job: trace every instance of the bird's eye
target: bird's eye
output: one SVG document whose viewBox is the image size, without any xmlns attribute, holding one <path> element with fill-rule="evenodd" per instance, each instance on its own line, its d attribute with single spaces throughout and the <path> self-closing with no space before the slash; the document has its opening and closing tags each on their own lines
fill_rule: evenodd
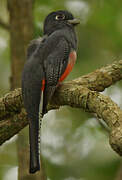
<svg viewBox="0 0 122 180">
<path fill-rule="evenodd" d="M 54 18 L 57 20 L 64 20 L 65 19 L 65 15 L 61 14 L 59 15 L 58 15 Z"/>
</svg>

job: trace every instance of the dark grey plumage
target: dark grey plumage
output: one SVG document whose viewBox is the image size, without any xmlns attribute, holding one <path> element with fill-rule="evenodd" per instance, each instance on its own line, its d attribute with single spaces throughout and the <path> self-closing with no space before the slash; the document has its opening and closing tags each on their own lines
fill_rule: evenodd
<svg viewBox="0 0 122 180">
<path fill-rule="evenodd" d="M 25 65 L 23 70 L 22 79 L 22 93 L 25 107 L 28 115 L 29 121 L 30 143 L 30 173 L 33 173 L 40 169 L 40 154 L 39 150 L 40 128 L 39 121 L 47 111 L 47 105 L 51 98 L 54 93 L 57 86 L 60 78 L 64 72 L 67 66 L 70 52 L 77 49 L 77 41 L 73 23 L 69 23 L 68 20 L 73 20 L 74 18 L 72 14 L 66 11 L 57 11 L 49 14 L 45 20 L 44 29 L 44 36 L 43 40 L 39 39 L 32 41 L 28 49 L 27 58 L 28 60 Z M 42 91 L 43 86 L 41 82 L 45 81 L 44 91 Z M 59 16 L 65 17 L 64 19 L 55 19 Z M 41 113 L 41 116 L 38 114 Z"/>
</svg>

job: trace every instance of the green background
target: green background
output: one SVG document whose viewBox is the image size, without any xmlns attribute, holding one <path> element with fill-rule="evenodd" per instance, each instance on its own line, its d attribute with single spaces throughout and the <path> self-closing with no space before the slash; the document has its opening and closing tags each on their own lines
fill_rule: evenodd
<svg viewBox="0 0 122 180">
<path fill-rule="evenodd" d="M 62 107 L 60 110 L 50 111 L 44 118 L 42 125 L 42 153 L 45 164 L 46 172 L 48 176 L 49 180 L 115 180 L 119 167 L 121 159 L 111 148 L 109 144 L 108 134 L 102 126 L 100 125 L 98 120 L 92 115 L 83 111 L 82 109 L 78 109 L 67 107 Z M 43 21 L 46 15 L 52 11 L 62 9 L 66 9 L 70 11 L 81 20 L 81 24 L 77 27 L 78 43 L 78 56 L 76 64 L 71 74 L 67 79 L 72 79 L 88 73 L 105 65 L 121 59 L 122 57 L 122 0 L 108 0 L 110 1 L 102 0 L 71 0 L 64 0 L 60 1 L 54 0 L 35 0 L 34 13 L 35 30 L 34 39 L 42 35 Z M 18 165 L 17 161 L 16 136 L 0 147 L 0 180 L 17 180 L 17 171 Z M 0 96 L 9 91 L 10 64 L 9 33 L 0 27 Z M 109 96 L 122 108 L 122 95 L 121 91 L 122 83 L 120 82 L 105 90 L 104 94 Z M 6 9 L 6 0 L 0 0 L 0 17 L 6 22 L 8 22 L 8 12 Z"/>
</svg>

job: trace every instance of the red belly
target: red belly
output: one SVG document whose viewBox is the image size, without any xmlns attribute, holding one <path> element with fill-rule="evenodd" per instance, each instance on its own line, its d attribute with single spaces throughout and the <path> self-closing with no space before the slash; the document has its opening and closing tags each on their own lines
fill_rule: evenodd
<svg viewBox="0 0 122 180">
<path fill-rule="evenodd" d="M 69 56 L 69 59 L 68 64 L 64 72 L 60 78 L 59 81 L 60 82 L 64 80 L 72 70 L 73 67 L 75 63 L 76 59 L 76 52 L 74 51 L 72 51 Z"/>
</svg>

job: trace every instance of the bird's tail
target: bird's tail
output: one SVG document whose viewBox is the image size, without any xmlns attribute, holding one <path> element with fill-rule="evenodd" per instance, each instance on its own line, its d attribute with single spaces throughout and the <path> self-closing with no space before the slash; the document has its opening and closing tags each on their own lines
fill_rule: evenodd
<svg viewBox="0 0 122 180">
<path fill-rule="evenodd" d="M 30 120 L 29 128 L 30 148 L 30 168 L 29 172 L 31 173 L 35 173 L 35 172 L 40 170 L 40 144 L 41 134 L 40 129 L 41 131 L 42 114 L 43 100 L 43 94 L 42 92 L 39 108 L 39 114 L 36 118 L 35 116 L 35 119 Z"/>
<path fill-rule="evenodd" d="M 38 126 L 34 123 L 38 120 L 37 119 L 33 120 L 35 119 L 31 120 L 30 121 L 29 128 L 30 148 L 30 168 L 29 172 L 31 173 L 35 173 L 36 171 L 40 170 L 40 149 L 39 151 L 40 147 L 39 149 L 40 144 L 39 139 L 39 127 L 36 127 Z"/>
</svg>

